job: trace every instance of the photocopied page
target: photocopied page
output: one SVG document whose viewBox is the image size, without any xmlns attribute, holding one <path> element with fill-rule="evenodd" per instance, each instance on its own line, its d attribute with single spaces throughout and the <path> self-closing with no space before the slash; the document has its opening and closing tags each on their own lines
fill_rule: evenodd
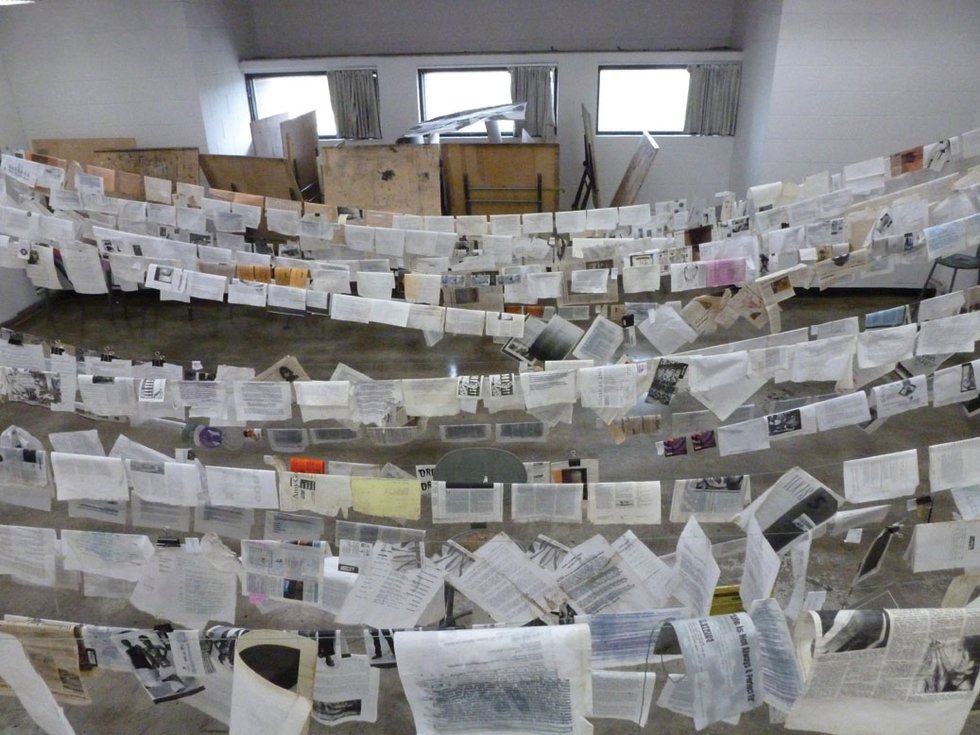
<svg viewBox="0 0 980 735">
<path fill-rule="evenodd" d="M 598 483 L 590 484 L 590 491 L 588 501 L 588 513 L 589 521 L 594 524 L 612 524 L 616 523 L 635 524 L 659 524 L 661 520 L 661 488 L 659 480 L 646 482 L 628 482 Z"/>
<path fill-rule="evenodd" d="M 503 484 L 497 482 L 490 487 L 455 487 L 439 480 L 432 483 L 431 498 L 433 523 L 484 522 L 503 522 Z"/>
<path fill-rule="evenodd" d="M 785 473 L 738 516 L 736 522 L 744 529 L 748 527 L 749 520 L 754 518 L 773 548 L 778 552 L 806 534 L 829 520 L 837 511 L 843 500 L 826 486 L 800 468 L 795 467 Z"/>
<path fill-rule="evenodd" d="M 318 646 L 314 640 L 294 633 L 270 630 L 252 630 L 239 636 L 235 642 L 231 708 L 230 731 L 236 735 L 265 735 L 274 732 L 284 735 L 300 735 L 306 732 L 311 711 Z M 297 681 L 292 689 L 284 689 L 263 676 L 255 667 L 269 651 L 267 647 L 282 649 L 283 654 L 292 653 L 296 658 L 287 678 Z M 258 651 L 252 653 L 251 649 L 260 647 Z"/>
<path fill-rule="evenodd" d="M 511 487 L 511 519 L 516 522 L 530 522 L 545 521 L 582 523 L 582 505 L 583 485 L 579 483 L 552 484 L 548 483 L 513 483 Z"/>
<path fill-rule="evenodd" d="M 701 523 L 720 523 L 731 522 L 750 500 L 751 477 L 747 475 L 729 475 L 725 476 L 675 480 L 670 511 L 670 522 L 675 523 L 683 523 L 693 516 Z"/>
<path fill-rule="evenodd" d="M 980 631 L 980 608 L 921 609 L 857 610 L 836 610 L 809 612 L 798 620 L 794 632 L 797 653 L 807 678 L 804 692 L 789 712 L 786 725 L 790 729 L 816 730 L 837 735 L 857 735 L 868 732 L 886 732 L 896 735 L 958 735 L 963 729 L 980 685 L 976 672 L 975 640 Z"/>
<path fill-rule="evenodd" d="M 980 532 L 980 519 L 918 524 L 913 527 L 913 534 L 910 549 L 910 561 L 914 573 L 949 569 L 974 569 L 980 566 L 980 550 L 975 541 Z"/>
<path fill-rule="evenodd" d="M 687 522 L 677 542 L 674 570 L 668 588 L 671 595 L 684 605 L 695 615 L 706 615 L 710 609 L 712 599 L 720 574 L 720 569 L 712 554 L 712 544 L 709 538 L 700 527 L 695 518 L 691 517 Z"/>
<path fill-rule="evenodd" d="M 127 501 L 129 497 L 129 487 L 123 460 L 114 458 L 56 452 L 50 454 L 58 500 L 73 500 L 77 499 L 119 501 Z"/>
<path fill-rule="evenodd" d="M 693 687 L 693 715 L 695 728 L 699 730 L 710 724 L 750 710 L 762 705 L 762 685 L 757 629 L 747 613 L 734 613 L 729 615 L 694 619 L 674 620 L 664 626 L 658 641 L 658 651 L 669 630 L 673 633 L 680 647 L 684 660 L 686 675 Z"/>
<path fill-rule="evenodd" d="M 593 708 L 593 717 L 597 718 L 620 719 L 634 722 L 641 727 L 645 727 L 648 718 L 657 676 L 654 672 L 629 672 L 593 671 L 592 676 Z"/>
<path fill-rule="evenodd" d="M 319 723 L 330 726 L 348 722 L 376 722 L 377 718 L 380 683 L 380 668 L 371 666 L 368 656 L 355 654 L 336 658 L 330 666 L 322 657 L 317 660 L 311 717 Z"/>
<path fill-rule="evenodd" d="M 918 456 L 917 449 L 845 461 L 843 465 L 845 498 L 852 503 L 860 503 L 899 498 L 914 494 L 919 481 Z"/>
<path fill-rule="evenodd" d="M 433 734 L 465 731 L 474 735 L 489 735 L 504 732 L 547 732 L 556 735 L 588 735 L 592 727 L 585 718 L 592 708 L 589 631 L 585 625 L 564 625 L 441 631 L 399 631 L 395 633 L 395 646 L 398 652 L 398 673 L 411 708 L 417 732 Z"/>
</svg>

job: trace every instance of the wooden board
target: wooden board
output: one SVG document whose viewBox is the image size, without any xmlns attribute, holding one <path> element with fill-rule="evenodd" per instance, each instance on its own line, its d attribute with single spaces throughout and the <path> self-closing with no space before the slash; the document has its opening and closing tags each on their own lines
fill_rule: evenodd
<svg viewBox="0 0 980 735">
<path fill-rule="evenodd" d="M 659 146 L 649 133 L 644 132 L 619 185 L 610 203 L 610 207 L 628 206 L 636 203 L 640 191 L 647 177 L 659 150 Z"/>
<path fill-rule="evenodd" d="M 287 160 L 279 158 L 203 154 L 199 156 L 201 168 L 209 185 L 214 188 L 278 198 L 300 200 L 300 191 Z"/>
<path fill-rule="evenodd" d="M 321 185 L 325 202 L 335 205 L 417 215 L 437 215 L 442 214 L 439 167 L 439 145 L 372 145 L 325 147 L 320 154 Z"/>
<path fill-rule="evenodd" d="M 200 175 L 199 162 L 199 149 L 190 147 L 177 147 L 173 148 L 108 148 L 95 151 L 92 163 L 106 167 L 137 174 L 187 183 L 198 184 Z"/>
<path fill-rule="evenodd" d="M 252 155 L 263 157 L 284 157 L 284 150 L 280 125 L 289 119 L 287 113 L 282 113 L 250 122 L 250 127 L 253 146 Z"/>
<path fill-rule="evenodd" d="M 319 145 L 318 140 L 316 114 L 314 110 L 280 124 L 283 154 L 292 164 L 296 181 L 304 192 L 317 187 L 319 182 L 317 167 L 317 158 Z"/>
<path fill-rule="evenodd" d="M 471 193 L 470 214 L 502 214 L 557 210 L 559 194 L 559 144 L 533 143 L 442 143 L 443 181 L 448 201 L 448 214 L 459 215 L 468 214 L 464 189 L 464 174 L 468 177 Z M 540 208 L 536 202 L 536 174 L 542 175 L 543 200 Z M 478 191 L 479 188 L 495 188 L 516 189 L 512 191 Z"/>
<path fill-rule="evenodd" d="M 32 139 L 32 147 L 35 153 L 61 158 L 69 161 L 73 160 L 83 164 L 93 163 L 100 164 L 96 159 L 96 151 L 108 149 L 135 148 L 137 144 L 136 138 L 57 138 L 53 139 Z"/>
</svg>

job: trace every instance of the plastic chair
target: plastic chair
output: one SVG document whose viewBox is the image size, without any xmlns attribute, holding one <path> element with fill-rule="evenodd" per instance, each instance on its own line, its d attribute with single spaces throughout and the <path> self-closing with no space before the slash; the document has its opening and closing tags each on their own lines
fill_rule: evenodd
<svg viewBox="0 0 980 735">
<path fill-rule="evenodd" d="M 949 292 L 953 292 L 956 278 L 959 270 L 978 270 L 978 285 L 980 285 L 980 246 L 979 244 L 976 253 L 972 255 L 964 253 L 958 253 L 948 256 L 938 258 L 933 264 L 931 268 L 920 293 L 919 300 L 923 299 L 927 288 L 937 266 L 942 265 L 953 270 L 953 274 L 949 286 Z"/>
</svg>

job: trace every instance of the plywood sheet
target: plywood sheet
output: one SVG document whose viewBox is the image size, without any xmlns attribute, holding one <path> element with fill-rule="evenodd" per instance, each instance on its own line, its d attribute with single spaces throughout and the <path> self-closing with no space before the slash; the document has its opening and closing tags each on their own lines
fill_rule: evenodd
<svg viewBox="0 0 980 735">
<path fill-rule="evenodd" d="M 285 158 L 291 161 L 296 180 L 302 190 L 306 191 L 311 187 L 315 188 L 319 181 L 317 169 L 318 140 L 316 114 L 314 110 L 280 124 L 283 153 Z"/>
<path fill-rule="evenodd" d="M 214 188 L 278 198 L 300 200 L 300 191 L 286 159 L 263 157 L 201 154 L 200 159 L 200 166 L 209 185 Z"/>
<path fill-rule="evenodd" d="M 468 213 L 464 188 L 464 175 L 468 176 L 471 193 L 470 214 L 499 214 L 557 210 L 559 191 L 559 144 L 533 143 L 442 143 L 442 156 L 443 178 L 447 193 L 449 214 L 460 215 Z M 537 194 L 535 190 L 537 173 L 542 175 L 542 203 L 539 207 L 535 201 Z"/>
<path fill-rule="evenodd" d="M 647 177 L 659 150 L 659 146 L 649 133 L 644 132 L 632 157 L 622 179 L 610 203 L 610 207 L 628 206 L 634 204 Z"/>
<path fill-rule="evenodd" d="M 280 127 L 282 123 L 288 120 L 288 114 L 282 113 L 250 122 L 250 127 L 253 146 L 253 155 L 263 157 L 284 157 L 283 139 Z"/>
<path fill-rule="evenodd" d="M 84 164 L 93 163 L 99 165 L 95 151 L 108 149 L 135 148 L 137 144 L 136 138 L 126 138 L 70 138 L 36 139 L 32 140 L 32 147 L 34 152 Z"/>
<path fill-rule="evenodd" d="M 195 147 L 175 147 L 171 148 L 106 148 L 95 151 L 92 163 L 102 166 L 137 174 L 187 183 L 198 184 L 200 175 L 199 162 L 199 149 Z"/>
<path fill-rule="evenodd" d="M 436 215 L 442 214 L 439 167 L 439 145 L 364 145 L 327 147 L 322 150 L 320 158 L 321 177 L 324 201 L 336 205 L 409 214 Z"/>
</svg>

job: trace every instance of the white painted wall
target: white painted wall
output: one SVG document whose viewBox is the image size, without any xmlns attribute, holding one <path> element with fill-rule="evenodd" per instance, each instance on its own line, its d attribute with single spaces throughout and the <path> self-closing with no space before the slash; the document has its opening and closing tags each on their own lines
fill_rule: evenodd
<svg viewBox="0 0 980 735">
<path fill-rule="evenodd" d="M 730 47 L 734 0 L 484 0 L 397 0 L 252 0 L 259 56 L 271 57 L 526 52 L 544 51 L 710 49 Z"/>
<path fill-rule="evenodd" d="M 980 3 L 970 0 L 784 0 L 766 133 L 757 183 L 802 176 L 946 137 L 980 125 L 980 84 L 976 83 L 980 60 Z"/>
<path fill-rule="evenodd" d="M 205 141 L 182 3 L 178 0 L 49 0 L 35 5 L 4 8 L 0 25 L 0 59 L 7 71 L 26 135 L 30 138 L 135 136 L 139 145 L 168 146 L 204 145 Z"/>
<path fill-rule="evenodd" d="M 738 115 L 732 162 L 730 188 L 741 196 L 750 185 L 763 183 L 760 172 L 761 155 L 765 145 L 775 62 L 780 30 L 782 3 L 774 0 L 747 0 L 740 4 L 736 15 L 734 32 L 735 44 L 743 50 L 742 74 Z"/>
<path fill-rule="evenodd" d="M 204 127 L 207 150 L 213 153 L 243 155 L 248 153 L 251 143 L 249 112 L 244 76 L 239 67 L 240 60 L 250 55 L 254 47 L 254 29 L 252 24 L 250 4 L 244 0 L 185 0 L 184 8 L 202 120 Z"/>
<path fill-rule="evenodd" d="M 731 60 L 739 57 L 733 52 L 669 52 L 593 53 L 575 53 L 439 56 L 382 56 L 261 60 L 245 62 L 242 68 L 247 72 L 307 71 L 357 67 L 378 69 L 383 142 L 392 143 L 418 122 L 418 69 L 442 66 L 501 66 L 510 62 L 552 64 L 558 67 L 558 114 L 557 119 L 562 193 L 560 207 L 570 206 L 581 177 L 584 152 L 581 106 L 585 104 L 595 118 L 599 64 L 682 64 L 700 60 Z M 657 139 L 661 149 L 639 197 L 639 203 L 683 196 L 699 197 L 711 202 L 714 193 L 728 187 L 733 146 L 733 137 L 662 136 Z M 602 207 L 606 205 L 613 194 L 639 141 L 638 136 L 597 136 L 595 152 Z"/>
</svg>

